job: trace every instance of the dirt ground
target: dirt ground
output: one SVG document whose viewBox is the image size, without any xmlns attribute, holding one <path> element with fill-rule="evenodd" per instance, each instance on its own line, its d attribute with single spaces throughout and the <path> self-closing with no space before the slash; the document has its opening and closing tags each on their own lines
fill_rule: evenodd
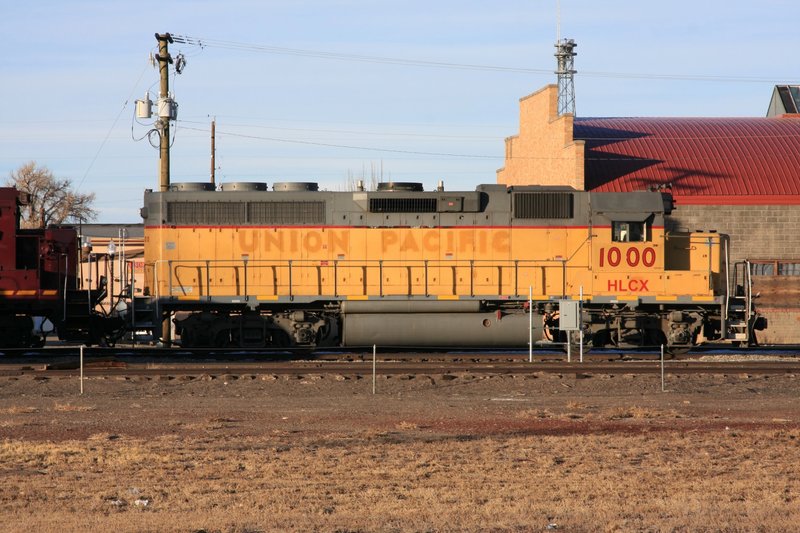
<svg viewBox="0 0 800 533">
<path fill-rule="evenodd" d="M 87 379 L 81 397 L 77 377 L 0 377 L 0 516 L 5 531 L 234 531 L 610 531 L 800 531 L 800 378 L 794 375 L 667 375 L 665 393 L 658 376 L 593 374 L 587 365 L 566 374 L 488 375 L 479 374 L 379 376 L 374 395 L 371 375 L 199 375 Z"/>
</svg>

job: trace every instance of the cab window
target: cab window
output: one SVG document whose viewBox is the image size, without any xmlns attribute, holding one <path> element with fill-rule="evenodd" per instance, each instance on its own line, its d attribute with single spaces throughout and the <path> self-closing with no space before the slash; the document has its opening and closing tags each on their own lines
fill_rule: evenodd
<svg viewBox="0 0 800 533">
<path fill-rule="evenodd" d="M 611 239 L 615 242 L 643 242 L 647 240 L 647 225 L 645 221 L 638 222 L 624 221 L 615 221 L 612 225 L 613 234 Z"/>
</svg>

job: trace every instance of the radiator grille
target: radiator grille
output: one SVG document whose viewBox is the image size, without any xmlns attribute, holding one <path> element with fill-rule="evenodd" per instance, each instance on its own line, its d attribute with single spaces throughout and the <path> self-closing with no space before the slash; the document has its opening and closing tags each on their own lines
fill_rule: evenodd
<svg viewBox="0 0 800 533">
<path fill-rule="evenodd" d="M 573 193 L 550 192 L 542 193 L 514 193 L 514 218 L 531 219 L 569 219 L 574 217 L 574 197 Z"/>
<path fill-rule="evenodd" d="M 252 202 L 248 204 L 248 217 L 251 224 L 270 224 L 281 225 L 304 224 L 325 224 L 325 202 L 321 201 L 276 201 L 274 202 Z"/>
<path fill-rule="evenodd" d="M 221 202 L 170 202 L 167 206 L 167 219 L 169 223 L 176 224 L 230 225 L 245 224 L 245 203 Z"/>
<path fill-rule="evenodd" d="M 248 224 L 263 225 L 325 224 L 325 201 L 276 201 L 274 202 L 171 202 L 167 204 L 167 223 L 181 225 L 244 225 Z"/>
<path fill-rule="evenodd" d="M 437 210 L 437 202 L 436 198 L 370 198 L 370 212 L 377 213 L 435 213 Z"/>
</svg>

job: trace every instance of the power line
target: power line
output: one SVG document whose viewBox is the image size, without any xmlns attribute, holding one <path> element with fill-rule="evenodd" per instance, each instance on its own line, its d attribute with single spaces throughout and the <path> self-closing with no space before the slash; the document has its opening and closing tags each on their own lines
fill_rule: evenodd
<svg viewBox="0 0 800 533">
<path fill-rule="evenodd" d="M 146 66 L 142 71 L 128 97 L 122 105 L 118 113 L 100 145 L 81 179 L 75 188 L 76 191 L 80 189 L 90 172 L 107 142 L 111 134 L 133 95 L 136 88 L 147 70 Z"/>
<path fill-rule="evenodd" d="M 352 54 L 254 44 L 212 39 L 198 38 L 181 35 L 172 35 L 174 42 L 204 48 L 208 47 L 261 53 L 287 55 L 313 58 L 419 67 L 529 74 L 553 74 L 553 69 L 543 69 L 460 63 Z M 690 81 L 740 83 L 777 83 L 796 77 L 759 77 L 716 75 L 698 75 L 674 73 L 644 73 L 589 71 L 578 71 L 577 76 L 588 77 L 657 80 Z"/>
<path fill-rule="evenodd" d="M 351 130 L 331 129 L 296 128 L 273 126 L 267 126 L 254 124 L 226 123 L 229 126 L 244 128 L 253 128 L 308 133 L 328 133 L 358 135 L 389 137 L 399 137 L 422 138 L 445 139 L 495 141 L 497 137 L 481 136 L 457 135 L 430 134 L 407 132 L 382 132 Z M 178 120 L 182 124 L 206 124 L 206 122 L 186 120 Z"/>
<path fill-rule="evenodd" d="M 221 131 L 217 129 L 215 134 L 248 139 L 276 142 L 327 147 L 387 153 L 392 153 L 447 157 L 471 158 L 484 159 L 499 159 L 502 157 L 498 156 L 436 152 L 419 151 L 395 149 L 360 146 L 348 145 L 289 139 L 260 136 Z M 184 126 L 183 129 L 197 131 L 206 132 L 207 130 L 199 128 L 195 128 Z"/>
<path fill-rule="evenodd" d="M 225 136 L 264 141 L 316 146 L 386 153 L 472 159 L 501 160 L 503 156 L 494 156 L 479 154 L 470 154 L 408 150 L 349 145 L 260 136 L 221 131 L 217 128 L 216 133 Z M 748 155 L 741 155 L 736 158 L 724 156 L 697 154 L 685 154 L 681 159 L 696 161 L 718 161 L 756 159 L 759 157 Z M 587 154 L 584 158 L 585 161 L 605 161 L 618 162 L 620 154 L 598 150 L 587 146 Z M 548 157 L 544 156 L 513 156 L 507 159 L 520 160 L 536 160 L 565 161 L 572 158 L 565 156 Z M 208 132 L 208 130 L 184 126 L 182 129 L 203 132 Z M 687 137 L 673 140 L 703 140 L 703 137 Z M 591 151 L 596 155 L 587 155 Z M 598 154 L 608 154 L 603 156 Z M 711 139 L 716 137 L 707 137 Z"/>
</svg>

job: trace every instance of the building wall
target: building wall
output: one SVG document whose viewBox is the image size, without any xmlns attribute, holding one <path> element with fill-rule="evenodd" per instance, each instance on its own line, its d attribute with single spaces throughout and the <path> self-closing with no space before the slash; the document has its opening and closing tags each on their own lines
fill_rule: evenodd
<svg viewBox="0 0 800 533">
<path fill-rule="evenodd" d="M 497 182 L 506 185 L 565 185 L 584 190 L 584 141 L 573 141 L 573 114 L 558 116 L 557 107 L 557 96 L 558 90 L 556 85 L 548 85 L 542 89 L 520 100 L 520 119 L 519 134 L 506 138 L 505 166 L 497 171 Z"/>
<path fill-rule="evenodd" d="M 730 236 L 731 250 L 731 262 L 747 260 L 754 261 L 776 261 L 773 267 L 765 276 L 763 272 L 753 276 L 753 292 L 760 295 L 756 300 L 756 308 L 768 321 L 768 329 L 756 333 L 759 343 L 772 344 L 800 343 L 800 276 L 797 267 L 785 270 L 793 275 L 787 275 L 778 268 L 778 262 L 800 265 L 800 210 L 800 206 L 790 205 L 681 205 L 679 201 L 677 207 L 667 221 L 667 229 L 674 231 L 709 230 L 713 229 Z"/>
<path fill-rule="evenodd" d="M 758 333 L 758 341 L 764 343 L 800 343 L 800 228 L 800 205 L 728 205 L 721 203 L 710 205 L 681 204 L 678 198 L 677 207 L 667 222 L 667 231 L 715 230 L 730 235 L 732 263 L 745 260 L 758 261 L 777 260 L 794 264 L 798 275 L 779 275 L 776 262 L 771 275 L 754 276 L 754 293 L 760 292 L 761 296 L 756 302 L 759 312 L 768 318 L 768 329 Z M 519 133 L 506 139 L 505 166 L 497 171 L 497 182 L 506 185 L 567 185 L 585 191 L 585 142 L 573 140 L 573 115 L 558 116 L 557 105 L 558 89 L 556 85 L 549 85 L 520 100 L 520 118 Z"/>
<path fill-rule="evenodd" d="M 715 230 L 729 235 L 731 239 L 731 261 L 785 259 L 800 259 L 800 215 L 800 206 L 784 205 L 682 205 L 678 199 L 676 208 L 667 221 L 667 229 L 673 231 Z"/>
</svg>

